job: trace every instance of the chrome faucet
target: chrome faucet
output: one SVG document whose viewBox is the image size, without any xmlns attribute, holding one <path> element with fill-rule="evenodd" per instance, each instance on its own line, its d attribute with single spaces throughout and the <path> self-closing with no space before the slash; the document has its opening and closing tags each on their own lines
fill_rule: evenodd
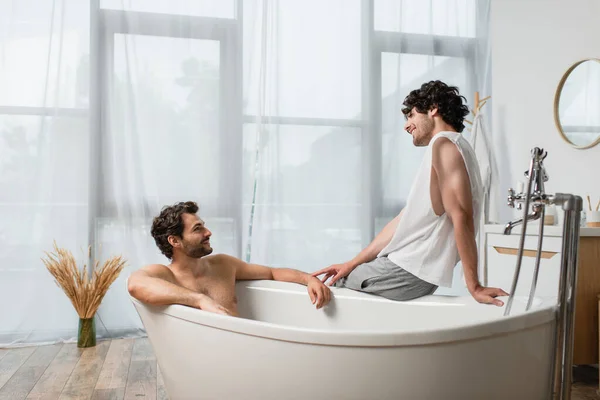
<svg viewBox="0 0 600 400">
<path fill-rule="evenodd" d="M 533 221 L 539 219 L 541 215 L 541 206 L 539 205 L 534 205 L 532 206 L 533 212 L 528 214 L 527 217 L 527 221 Z M 504 235 L 510 235 L 513 228 L 523 223 L 523 218 L 521 218 L 516 220 L 508 222 L 505 226 L 504 233 Z"/>
<path fill-rule="evenodd" d="M 524 175 L 528 178 L 526 192 L 516 193 L 511 187 L 508 197 L 508 205 L 514 208 L 516 203 L 517 209 L 523 209 L 523 218 L 507 224 L 504 233 L 509 234 L 514 226 L 522 222 L 523 226 L 520 237 L 515 270 L 508 300 L 505 307 L 504 315 L 509 316 L 517 287 L 523 258 L 527 226 L 528 220 L 541 219 L 538 229 L 538 241 L 535 264 L 526 310 L 531 308 L 537 285 L 544 234 L 544 226 L 543 222 L 546 205 L 560 205 L 564 212 L 560 274 L 556 313 L 556 328 L 553 338 L 554 342 L 553 349 L 555 357 L 552 366 L 552 381 L 549 389 L 558 400 L 570 400 L 573 358 L 574 324 L 578 257 L 580 237 L 579 228 L 583 201 L 580 196 L 563 193 L 549 195 L 545 193 L 544 183 L 549 179 L 542 162 L 548 154 L 541 149 L 536 147 L 531 152 L 532 156 L 528 172 Z M 533 212 L 528 214 L 530 204 Z"/>
<path fill-rule="evenodd" d="M 526 220 L 531 221 L 539 219 L 542 215 L 543 204 L 548 204 L 551 196 L 546 196 L 544 182 L 548 181 L 549 178 L 542 161 L 547 157 L 547 152 L 537 147 L 531 150 L 532 157 L 531 180 L 529 174 L 529 169 L 524 174 L 529 184 L 527 192 L 516 193 L 511 187 L 508 191 L 508 206 L 512 208 L 522 209 L 523 202 L 527 207 L 530 202 L 532 207 L 532 212 L 527 215 Z M 509 235 L 514 227 L 523 223 L 523 218 L 508 222 L 505 226 L 504 234 Z M 531 196 L 526 195 L 531 192 Z"/>
</svg>

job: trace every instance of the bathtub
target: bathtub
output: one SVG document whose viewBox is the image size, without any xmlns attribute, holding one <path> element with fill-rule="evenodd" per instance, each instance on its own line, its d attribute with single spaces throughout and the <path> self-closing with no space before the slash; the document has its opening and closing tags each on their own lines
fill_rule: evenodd
<svg viewBox="0 0 600 400">
<path fill-rule="evenodd" d="M 510 316 L 502 317 L 503 307 L 479 304 L 470 297 L 429 296 L 408 302 L 396 302 L 346 289 L 332 288 L 333 298 L 329 305 L 318 311 L 311 305 L 305 286 L 272 281 L 240 281 L 236 286 L 240 318 L 219 315 L 179 305 L 158 307 L 146 305 L 132 298 L 154 349 L 170 400 L 199 399 L 303 399 L 410 399 L 458 399 L 545 400 L 550 399 L 556 307 L 556 300 L 535 298 L 534 309 L 524 313 L 524 299 L 515 298 Z"/>
</svg>

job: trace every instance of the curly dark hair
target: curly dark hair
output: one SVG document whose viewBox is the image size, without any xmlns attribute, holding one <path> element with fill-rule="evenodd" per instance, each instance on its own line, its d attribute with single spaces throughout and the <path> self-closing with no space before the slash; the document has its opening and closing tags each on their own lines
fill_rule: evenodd
<svg viewBox="0 0 600 400">
<path fill-rule="evenodd" d="M 450 125 L 458 132 L 462 132 L 465 126 L 463 122 L 465 117 L 469 114 L 469 110 L 462 100 L 466 101 L 465 97 L 460 95 L 457 87 L 449 86 L 442 81 L 436 80 L 425 83 L 418 89 L 411 91 L 402 104 L 405 106 L 402 111 L 405 116 L 414 108 L 420 113 L 426 113 L 433 108 L 437 107 L 440 115 L 444 121 Z"/>
<path fill-rule="evenodd" d="M 158 216 L 154 218 L 151 230 L 151 234 L 154 239 L 156 244 L 160 250 L 167 258 L 172 259 L 173 253 L 173 246 L 167 241 L 170 235 L 182 237 L 184 226 L 183 220 L 181 216 L 185 213 L 194 214 L 199 210 L 198 205 L 192 201 L 188 201 L 186 202 L 179 202 L 173 205 L 163 207 L 163 208 Z"/>
</svg>

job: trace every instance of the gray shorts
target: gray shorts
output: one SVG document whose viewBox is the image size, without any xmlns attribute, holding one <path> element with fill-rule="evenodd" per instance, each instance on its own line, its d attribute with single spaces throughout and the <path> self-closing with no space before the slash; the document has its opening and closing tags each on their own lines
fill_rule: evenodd
<svg viewBox="0 0 600 400">
<path fill-rule="evenodd" d="M 414 275 L 408 272 L 394 263 L 386 257 L 379 257 L 372 261 L 359 265 L 346 277 L 339 279 L 334 285 L 334 287 L 343 287 L 384 297 L 392 300 L 403 301 L 415 299 L 423 296 L 432 294 L 437 290 L 438 286 L 422 280 Z"/>
</svg>

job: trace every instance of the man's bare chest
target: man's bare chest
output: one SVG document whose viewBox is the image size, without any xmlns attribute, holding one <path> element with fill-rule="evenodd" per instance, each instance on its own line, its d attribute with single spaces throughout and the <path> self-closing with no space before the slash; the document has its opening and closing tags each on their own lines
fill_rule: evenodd
<svg viewBox="0 0 600 400">
<path fill-rule="evenodd" d="M 198 293 L 201 293 L 208 296 L 219 303 L 225 305 L 235 304 L 237 301 L 235 294 L 235 281 L 234 277 L 224 276 L 204 276 L 199 278 L 194 279 L 178 280 L 180 285 Z"/>
</svg>

